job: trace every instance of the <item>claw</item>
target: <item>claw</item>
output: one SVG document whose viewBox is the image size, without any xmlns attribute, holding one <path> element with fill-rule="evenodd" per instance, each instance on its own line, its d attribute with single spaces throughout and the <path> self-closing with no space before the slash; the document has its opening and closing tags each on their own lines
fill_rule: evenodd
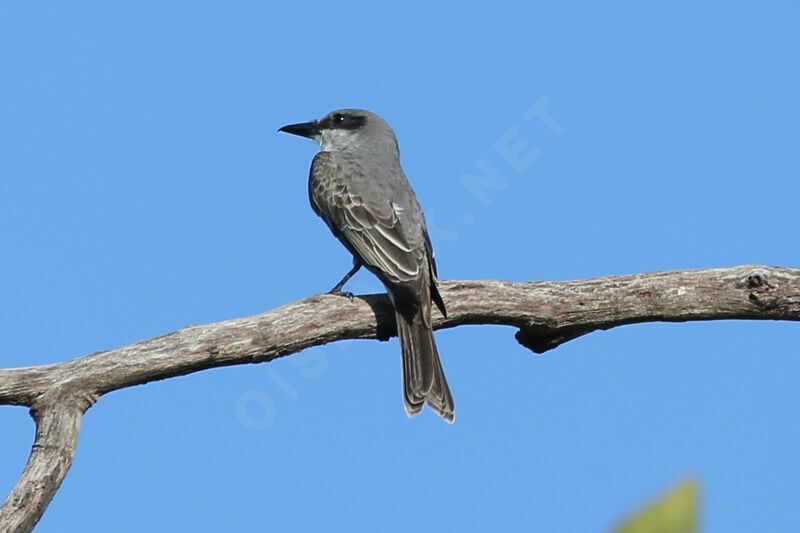
<svg viewBox="0 0 800 533">
<path fill-rule="evenodd" d="M 351 292 L 347 291 L 343 291 L 339 289 L 334 289 L 330 291 L 329 290 L 328 294 L 339 296 L 346 297 L 352 302 L 354 299 L 354 294 Z"/>
</svg>

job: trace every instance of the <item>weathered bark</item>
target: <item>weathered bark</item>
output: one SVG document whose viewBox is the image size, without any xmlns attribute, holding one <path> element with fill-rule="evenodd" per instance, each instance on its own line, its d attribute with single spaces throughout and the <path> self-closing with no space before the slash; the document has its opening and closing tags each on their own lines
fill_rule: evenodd
<svg viewBox="0 0 800 533">
<path fill-rule="evenodd" d="M 0 532 L 31 532 L 59 487 L 70 466 L 77 442 L 82 415 L 103 393 L 214 367 L 269 361 L 314 346 L 345 339 L 374 338 L 385 340 L 395 334 L 394 314 L 386 295 L 368 295 L 351 300 L 337 296 L 317 295 L 259 315 L 200 326 L 191 326 L 167 335 L 57 364 L 0 370 L 0 404 L 29 406 L 37 425 L 35 441 L 26 468 L 0 510 Z M 435 313 L 434 328 L 444 328 L 467 324 L 504 324 L 518 328 L 516 339 L 538 354 L 592 331 L 633 323 L 663 321 L 673 322 L 723 319 L 800 320 L 800 269 L 759 266 L 741 266 L 706 270 L 662 272 L 562 282 L 444 281 L 440 288 L 449 313 L 446 319 Z"/>
</svg>

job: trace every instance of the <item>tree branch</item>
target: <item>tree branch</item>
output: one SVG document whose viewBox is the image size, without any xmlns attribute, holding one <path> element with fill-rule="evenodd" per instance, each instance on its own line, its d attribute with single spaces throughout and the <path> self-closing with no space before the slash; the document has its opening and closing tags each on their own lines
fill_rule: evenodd
<svg viewBox="0 0 800 533">
<path fill-rule="evenodd" d="M 362 296 L 351 301 L 338 296 L 318 295 L 254 316 L 187 328 L 156 338 L 57 364 L 0 370 L 0 405 L 28 405 L 37 424 L 36 438 L 27 466 L 0 510 L 0 531 L 28 532 L 35 526 L 69 469 L 76 445 L 82 415 L 101 395 L 111 391 L 215 367 L 269 361 L 314 346 L 345 339 L 374 338 L 385 340 L 395 334 L 394 314 L 388 298 L 383 294 Z M 800 320 L 800 269 L 759 266 L 743 266 L 705 270 L 661 272 L 562 282 L 444 281 L 440 290 L 449 310 L 447 319 L 434 312 L 435 329 L 468 324 L 504 324 L 518 328 L 517 341 L 539 354 L 590 332 L 632 323 L 662 321 L 676 322 L 719 319 Z"/>
<path fill-rule="evenodd" d="M 0 509 L 0 530 L 11 532 L 31 532 L 46 509 L 70 468 L 77 444 L 82 417 L 85 408 L 75 404 L 74 399 L 68 396 L 63 398 L 53 398 L 44 401 L 42 408 L 32 408 L 32 415 L 36 422 L 36 432 L 35 441 L 27 464 L 17 483 Z"/>
</svg>

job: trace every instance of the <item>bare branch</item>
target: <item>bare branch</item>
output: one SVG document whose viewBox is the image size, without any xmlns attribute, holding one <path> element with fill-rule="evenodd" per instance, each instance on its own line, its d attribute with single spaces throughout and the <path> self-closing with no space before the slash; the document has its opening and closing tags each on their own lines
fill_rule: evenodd
<svg viewBox="0 0 800 533">
<path fill-rule="evenodd" d="M 35 441 L 27 464 L 20 478 L 0 510 L 0 530 L 7 532 L 31 532 L 49 504 L 71 466 L 77 443 L 84 408 L 75 404 L 72 398 L 67 397 L 50 401 L 44 401 L 41 409 L 34 407 L 31 412 L 36 422 L 36 432 Z"/>
<path fill-rule="evenodd" d="M 25 471 L 0 510 L 0 531 L 30 531 L 41 516 L 70 467 L 82 415 L 102 394 L 118 389 L 215 367 L 268 361 L 318 345 L 344 339 L 373 338 L 384 340 L 395 334 L 394 314 L 386 295 L 367 295 L 351 300 L 337 296 L 319 295 L 254 316 L 187 328 L 163 336 L 57 364 L 0 370 L 0 404 L 31 406 L 37 425 L 36 440 Z M 504 324 L 518 328 L 516 339 L 538 354 L 593 331 L 632 323 L 662 321 L 674 322 L 721 319 L 800 320 L 800 269 L 759 266 L 741 266 L 706 270 L 662 272 L 561 282 L 446 281 L 440 287 L 448 309 L 448 318 L 436 314 L 434 328 L 446 328 L 466 324 Z"/>
</svg>

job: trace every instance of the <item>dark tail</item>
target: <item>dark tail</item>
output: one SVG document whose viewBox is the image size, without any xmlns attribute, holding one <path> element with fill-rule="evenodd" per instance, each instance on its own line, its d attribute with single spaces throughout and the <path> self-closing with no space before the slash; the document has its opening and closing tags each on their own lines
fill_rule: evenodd
<svg viewBox="0 0 800 533">
<path fill-rule="evenodd" d="M 420 412 L 425 402 L 438 414 L 449 423 L 454 422 L 454 402 L 448 385 L 444 375 L 430 324 L 425 322 L 422 311 L 418 310 L 410 320 L 400 311 L 395 312 L 402 355 L 404 398 L 405 408 L 409 416 L 414 416 Z"/>
</svg>

